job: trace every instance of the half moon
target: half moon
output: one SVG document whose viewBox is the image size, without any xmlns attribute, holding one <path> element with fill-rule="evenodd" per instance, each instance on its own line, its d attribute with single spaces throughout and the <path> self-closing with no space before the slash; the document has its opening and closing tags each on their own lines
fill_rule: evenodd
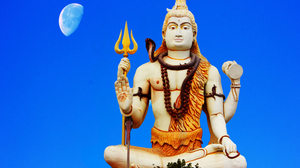
<svg viewBox="0 0 300 168">
<path fill-rule="evenodd" d="M 59 19 L 59 25 L 62 32 L 65 36 L 68 36 L 72 34 L 78 27 L 80 23 L 83 13 L 83 6 L 77 3 L 71 3 L 63 8 L 60 14 Z"/>
</svg>

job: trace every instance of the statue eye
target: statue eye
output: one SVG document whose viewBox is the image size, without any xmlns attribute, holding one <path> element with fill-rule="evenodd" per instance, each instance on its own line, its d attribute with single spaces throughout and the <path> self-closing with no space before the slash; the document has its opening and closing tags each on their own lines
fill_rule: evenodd
<svg viewBox="0 0 300 168">
<path fill-rule="evenodd" d="M 177 28 L 176 25 L 171 25 L 170 24 L 169 29 L 174 30 Z"/>
<path fill-rule="evenodd" d="M 187 30 L 189 29 L 189 26 L 188 25 L 184 25 L 182 28 L 182 29 Z"/>
</svg>

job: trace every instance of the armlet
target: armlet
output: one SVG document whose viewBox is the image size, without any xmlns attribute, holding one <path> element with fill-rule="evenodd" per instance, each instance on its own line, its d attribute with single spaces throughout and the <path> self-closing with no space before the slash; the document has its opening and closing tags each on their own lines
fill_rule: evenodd
<svg viewBox="0 0 300 168">
<path fill-rule="evenodd" d="M 133 96 L 139 96 L 140 97 L 140 101 L 143 97 L 147 97 L 148 99 L 152 99 L 151 98 L 150 94 L 142 94 L 142 88 L 140 87 L 138 87 L 138 93 L 133 94 Z"/>
<path fill-rule="evenodd" d="M 211 97 L 213 97 L 215 100 L 215 96 L 222 97 L 225 101 L 225 95 L 224 94 L 220 94 L 216 93 L 216 87 L 215 84 L 212 88 L 212 93 L 206 94 L 205 96 L 206 98 Z"/>
</svg>

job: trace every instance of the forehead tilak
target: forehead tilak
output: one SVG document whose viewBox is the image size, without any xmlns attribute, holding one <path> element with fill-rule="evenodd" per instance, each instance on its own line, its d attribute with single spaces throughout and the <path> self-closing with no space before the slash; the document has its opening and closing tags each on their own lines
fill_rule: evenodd
<svg viewBox="0 0 300 168">
<path fill-rule="evenodd" d="M 187 23 L 191 24 L 191 22 L 189 18 L 187 17 L 171 17 L 170 19 L 169 17 L 168 24 L 173 23 L 179 24 L 179 25 L 183 23 Z"/>
</svg>

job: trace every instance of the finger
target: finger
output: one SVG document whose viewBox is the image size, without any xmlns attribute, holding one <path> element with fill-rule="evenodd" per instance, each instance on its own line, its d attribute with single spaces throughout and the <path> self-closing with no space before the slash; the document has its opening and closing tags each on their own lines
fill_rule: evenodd
<svg viewBox="0 0 300 168">
<path fill-rule="evenodd" d="M 123 81 L 124 79 L 124 74 L 123 72 L 120 76 Z"/>
<path fill-rule="evenodd" d="M 127 91 L 126 86 L 122 86 L 122 90 L 125 91 Z"/>
<path fill-rule="evenodd" d="M 237 150 L 237 146 L 235 145 L 233 145 L 232 150 L 232 152 L 236 152 Z"/>
<path fill-rule="evenodd" d="M 126 86 L 129 87 L 129 83 L 127 77 L 125 81 L 126 82 Z"/>
<path fill-rule="evenodd" d="M 122 82 L 122 86 L 127 86 L 125 84 L 125 80 L 122 80 L 121 84 Z"/>
<path fill-rule="evenodd" d="M 230 146 L 230 153 L 236 152 L 236 145 L 234 144 Z"/>
<path fill-rule="evenodd" d="M 129 59 L 127 57 L 123 57 L 121 60 L 125 62 L 129 62 Z"/>
<path fill-rule="evenodd" d="M 228 63 L 229 65 L 228 61 L 226 62 L 222 65 L 222 70 L 226 75 L 226 71 L 228 68 Z"/>
<path fill-rule="evenodd" d="M 120 81 L 117 86 L 120 90 L 122 87 Z"/>
<path fill-rule="evenodd" d="M 227 144 L 225 147 L 225 155 L 227 151 L 227 154 L 230 154 L 230 148 Z"/>
<path fill-rule="evenodd" d="M 125 71 L 129 71 L 130 67 L 130 62 L 128 58 L 122 58 L 122 59 L 119 66 L 122 65 L 122 66 Z"/>
<path fill-rule="evenodd" d="M 233 146 L 231 145 L 227 147 L 230 148 L 228 150 L 228 154 L 232 153 L 233 151 Z"/>
<path fill-rule="evenodd" d="M 125 66 L 125 67 L 129 65 L 127 64 L 131 64 L 130 63 L 128 58 L 122 58 L 119 64 L 119 66 Z"/>
<path fill-rule="evenodd" d="M 129 92 L 130 95 L 130 93 L 131 88 L 130 87 L 126 87 L 126 91 Z"/>
<path fill-rule="evenodd" d="M 119 94 L 119 90 L 120 86 L 119 88 L 119 83 L 117 82 L 115 82 L 115 90 L 116 94 Z"/>
<path fill-rule="evenodd" d="M 229 150 L 230 153 L 234 152 L 233 151 L 233 145 L 230 145 Z"/>
<path fill-rule="evenodd" d="M 129 88 L 129 92 L 132 96 L 133 92 L 133 88 Z"/>
<path fill-rule="evenodd" d="M 232 63 L 231 61 L 227 63 L 227 69 L 229 69 L 231 67 Z"/>
<path fill-rule="evenodd" d="M 122 76 L 123 72 L 123 68 L 119 66 L 118 69 L 117 76 L 120 77 Z"/>
<path fill-rule="evenodd" d="M 229 63 L 229 61 L 228 61 L 224 63 L 224 65 L 228 65 Z"/>
</svg>

